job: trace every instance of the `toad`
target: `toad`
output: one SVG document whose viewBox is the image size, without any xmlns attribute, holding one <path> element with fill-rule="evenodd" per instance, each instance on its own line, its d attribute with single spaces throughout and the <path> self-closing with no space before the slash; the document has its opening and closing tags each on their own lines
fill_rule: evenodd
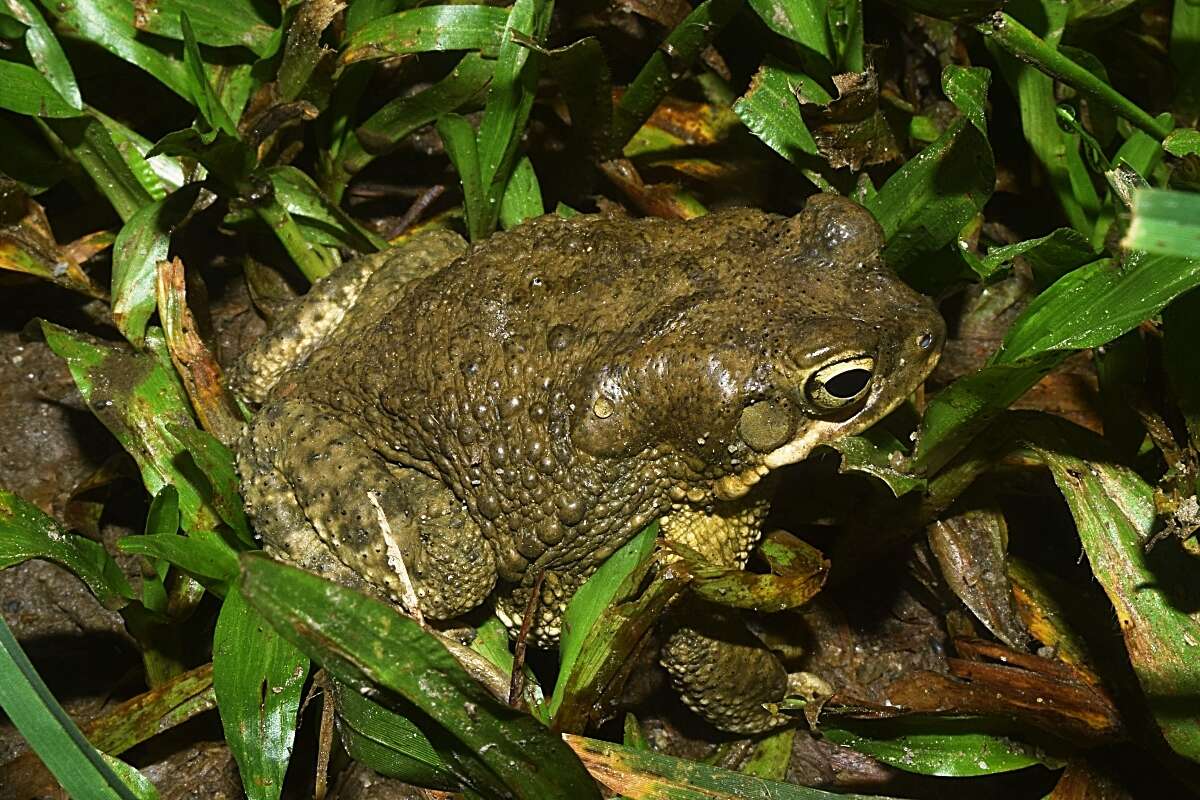
<svg viewBox="0 0 1200 800">
<path fill-rule="evenodd" d="M 685 544 L 716 565 L 744 567 L 769 506 L 772 471 L 806 458 L 815 447 L 867 429 L 911 394 L 936 364 L 945 326 L 932 303 L 901 282 L 880 260 L 883 232 L 867 210 L 844 198 L 819 194 L 792 218 L 747 209 L 722 211 L 689 222 L 592 216 L 538 218 L 470 247 L 451 231 L 424 232 L 400 246 L 352 261 L 315 285 L 242 360 L 235 382 L 245 399 L 263 404 L 237 447 L 247 509 L 269 552 L 321 575 L 403 602 L 406 578 L 425 617 L 449 620 L 489 601 L 510 630 L 519 629 L 527 606 L 535 608 L 530 636 L 539 646 L 555 645 L 567 601 L 600 563 L 650 522 L 662 518 L 662 536 Z M 782 722 L 767 706 L 785 695 L 788 675 L 774 654 L 745 634 L 686 622 L 675 627 L 663 650 L 664 663 L 686 704 L 717 727 L 742 734 L 766 730 Z"/>
</svg>

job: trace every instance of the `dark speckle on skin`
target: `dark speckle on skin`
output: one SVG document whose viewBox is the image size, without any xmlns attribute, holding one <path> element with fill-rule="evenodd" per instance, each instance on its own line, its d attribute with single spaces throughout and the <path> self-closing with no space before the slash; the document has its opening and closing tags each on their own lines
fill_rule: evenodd
<svg viewBox="0 0 1200 800">
<path fill-rule="evenodd" d="M 235 380 L 243 396 L 263 404 L 237 449 L 247 506 L 269 550 L 322 574 L 399 600 L 396 560 L 402 558 L 425 614 L 436 619 L 461 615 L 493 596 L 502 618 L 517 628 L 531 588 L 542 574 L 544 599 L 530 636 L 544 646 L 557 641 L 563 606 L 599 563 L 648 522 L 663 516 L 666 537 L 690 530 L 688 544 L 713 560 L 740 567 L 759 532 L 761 476 L 802 458 L 817 444 L 860 432 L 906 398 L 933 368 L 945 330 L 933 305 L 890 273 L 879 259 L 883 233 L 867 211 L 840 197 L 819 195 L 791 219 L 742 208 L 686 222 L 589 216 L 538 218 L 471 247 L 446 230 L 419 235 L 402 247 L 349 262 L 314 288 L 243 361 Z M 367 492 L 374 492 L 392 530 L 385 536 Z M 667 524 L 692 507 L 689 524 Z"/>
</svg>

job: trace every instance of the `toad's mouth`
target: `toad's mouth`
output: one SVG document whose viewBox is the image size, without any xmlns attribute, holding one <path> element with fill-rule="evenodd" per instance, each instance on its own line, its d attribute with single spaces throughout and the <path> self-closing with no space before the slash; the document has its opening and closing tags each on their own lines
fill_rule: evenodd
<svg viewBox="0 0 1200 800">
<path fill-rule="evenodd" d="M 752 465 L 738 472 L 718 478 L 713 484 L 713 493 L 718 499 L 726 501 L 735 500 L 744 496 L 773 469 L 803 461 L 814 448 L 836 437 L 838 433 L 846 427 L 846 423 L 838 422 L 815 423 L 801 436 L 764 455 L 761 463 Z"/>
</svg>

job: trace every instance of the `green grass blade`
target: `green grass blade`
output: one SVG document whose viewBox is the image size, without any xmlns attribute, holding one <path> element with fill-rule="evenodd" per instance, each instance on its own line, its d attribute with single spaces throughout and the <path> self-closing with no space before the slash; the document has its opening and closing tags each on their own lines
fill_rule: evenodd
<svg viewBox="0 0 1200 800">
<path fill-rule="evenodd" d="M 985 108 L 990 75 L 986 69 L 949 66 L 943 72 L 943 90 L 963 115 L 949 126 L 940 138 L 907 163 L 886 182 L 867 204 L 885 231 L 887 243 L 883 252 L 884 258 L 903 275 L 924 256 L 956 240 L 960 231 L 979 211 L 990 197 L 995 185 L 994 159 L 986 134 Z"/>
<path fill-rule="evenodd" d="M 545 213 L 541 192 L 537 176 L 528 157 L 522 157 L 517 163 L 507 184 L 500 205 L 500 223 L 506 230 L 518 225 L 525 220 L 540 216 Z"/>
<path fill-rule="evenodd" d="M 151 328 L 146 337 L 147 352 L 130 353 L 127 348 L 95 340 L 68 329 L 43 322 L 42 329 L 52 350 L 64 360 L 89 408 L 137 462 L 146 488 L 153 496 L 166 484 L 174 485 L 178 491 L 184 526 L 186 530 L 209 530 L 218 527 L 222 519 L 213 506 L 208 480 L 196 472 L 184 446 L 170 430 L 170 426 L 195 427 L 189 401 L 171 362 L 160 330 Z"/>
<path fill-rule="evenodd" d="M 280 165 L 267 170 L 277 199 L 292 217 L 320 227 L 329 233 L 343 246 L 361 253 L 378 252 L 386 247 L 385 241 L 359 224 L 326 196 L 308 175 L 291 165 Z"/>
<path fill-rule="evenodd" d="M 428 89 L 415 94 L 391 100 L 356 129 L 341 153 L 340 172 L 344 181 L 367 166 L 374 158 L 387 153 L 412 132 L 480 97 L 491 78 L 495 62 L 484 58 L 477 54 L 467 54 L 448 76 Z"/>
<path fill-rule="evenodd" d="M 161 533 L 127 536 L 118 540 L 118 548 L 122 551 L 168 562 L 195 577 L 199 582 L 219 595 L 225 596 L 238 575 L 237 551 L 218 533 L 211 531 L 196 531 L 186 536 Z"/>
<path fill-rule="evenodd" d="M 832 65 L 835 57 L 834 45 L 827 22 L 830 4 L 827 0 L 749 0 L 749 5 L 770 29 L 794 42 L 812 54 L 822 58 Z"/>
<path fill-rule="evenodd" d="M 700 54 L 703 49 L 709 45 L 743 5 L 743 0 L 707 0 L 694 9 L 667 37 L 642 68 L 622 96 L 614 111 L 612 137 L 609 148 L 612 153 L 620 152 L 654 110 L 662 99 Z"/>
<path fill-rule="evenodd" d="M 1186 758 L 1200 762 L 1200 724 L 1194 712 L 1193 701 L 1200 692 L 1200 659 L 1195 658 L 1195 643 L 1200 640 L 1200 614 L 1180 604 L 1174 589 L 1183 589 L 1195 570 L 1184 551 L 1167 547 L 1149 557 L 1143 549 L 1153 531 L 1156 516 L 1154 489 L 1132 470 L 1107 461 L 1097 436 L 1054 417 L 1042 416 L 1036 426 L 1025 426 L 1031 444 L 1048 466 L 1071 511 L 1093 572 L 1114 606 L 1129 657 L 1151 711 L 1172 749 Z"/>
<path fill-rule="evenodd" d="M 69 31 L 72 36 L 92 42 L 123 60 L 140 68 L 184 99 L 192 101 L 186 69 L 181 59 L 165 53 L 145 42 L 133 24 L 134 9 L 131 0 L 74 0 L 69 3 L 43 3 L 44 9 L 57 20 L 59 29 Z"/>
<path fill-rule="evenodd" d="M 52 30 L 31 0 L 8 0 L 8 11 L 27 26 L 24 36 L 26 47 L 34 64 L 60 97 L 70 106 L 79 111 L 83 111 L 83 101 L 71 65 Z"/>
<path fill-rule="evenodd" d="M 1094 262 L 1066 275 L 1035 298 L 1008 331 L 1001 348 L 992 359 L 994 363 L 1012 364 L 1051 351 L 1099 346 L 1134 328 L 1157 313 L 1174 298 L 1200 284 L 1200 261 L 1164 255 L 1133 254 L 1123 266 L 1107 259 Z"/>
<path fill-rule="evenodd" d="M 1194 126 L 1200 115 L 1200 5 L 1190 0 L 1174 0 L 1171 16 L 1170 49 L 1170 59 L 1176 70 L 1178 91 L 1176 98 L 1176 109 L 1180 116 Z"/>
<path fill-rule="evenodd" d="M 509 10 L 479 5 L 433 5 L 403 11 L 376 19 L 362 26 L 349 37 L 342 50 L 341 61 L 346 64 L 365 59 L 378 59 L 423 52 L 457 50 L 477 50 L 493 56 L 499 50 L 509 17 Z"/>
<path fill-rule="evenodd" d="M 1056 195 L 1071 226 L 1086 236 L 1090 236 L 1100 208 L 1100 201 L 1081 153 L 1081 137 L 1060 127 L 1053 78 L 1000 47 L 989 38 L 985 43 L 996 58 L 1002 73 L 1018 99 L 1024 136 L 1048 175 Z M 1049 4 L 1044 11 L 1041 3 L 1029 0 L 1019 6 L 1030 19 L 1046 17 L 1038 29 L 1044 38 L 1040 40 L 1045 49 L 1056 47 L 1063 34 L 1068 8 L 1066 4 Z"/>
<path fill-rule="evenodd" d="M 456 787 L 457 782 L 453 772 L 438 754 L 435 748 L 417 726 L 406 718 L 376 703 L 354 690 L 334 682 L 334 692 L 340 717 L 339 732 L 347 751 L 354 759 L 387 776 L 420 786 L 450 791 Z"/>
<path fill-rule="evenodd" d="M 100 543 L 70 533 L 57 522 L 31 503 L 12 493 L 0 489 L 0 570 L 31 559 L 42 559 L 54 562 L 69 570 L 81 580 L 105 608 L 114 609 L 124 606 L 135 594 L 120 568 Z"/>
<path fill-rule="evenodd" d="M 0 617 L 0 706 L 70 796 L 98 800 L 140 800 L 139 796 L 116 775 L 53 697 L 19 645 L 6 623 Z"/>
<path fill-rule="evenodd" d="M 0 108 L 26 115 L 53 118 L 79 117 L 82 112 L 74 107 L 60 95 L 53 85 L 40 73 L 34 68 L 27 65 L 0 59 Z"/>
<path fill-rule="evenodd" d="M 406 708 L 414 709 L 410 718 L 437 747 L 439 754 L 466 785 L 488 796 L 535 798 L 562 796 L 594 798 L 600 797 L 586 772 L 559 737 L 526 714 L 506 707 L 475 682 L 435 637 L 385 603 L 260 556 L 242 556 L 242 578 L 239 585 L 248 602 L 268 617 L 281 635 L 303 649 L 337 679 L 356 691 L 376 691 L 381 687 Z"/>
<path fill-rule="evenodd" d="M 747 775 L 703 763 L 580 736 L 566 735 L 567 741 L 600 780 L 614 792 L 632 800 L 779 800 L 896 800 L 880 795 L 840 794 Z"/>
<path fill-rule="evenodd" d="M 848 747 L 899 769 L 918 774 L 957 778 L 996 774 L 1018 770 L 1045 763 L 1052 767 L 1061 766 L 1061 761 L 1049 759 L 1033 747 L 987 730 L 998 726 L 985 720 L 969 719 L 911 717 L 877 722 L 852 722 L 848 720 L 825 720 L 821 726 L 822 736 L 833 743 Z"/>
<path fill-rule="evenodd" d="M 562 631 L 559 649 L 559 674 L 549 705 L 549 712 L 553 716 L 562 703 L 566 689 L 571 680 L 575 665 L 589 634 L 603 612 L 615 602 L 628 576 L 646 565 L 655 549 L 659 527 L 657 523 L 649 526 L 610 556 L 584 584 L 576 591 L 563 615 Z"/>
<path fill-rule="evenodd" d="M 267 621 L 234 590 L 227 595 L 218 618 L 213 640 L 213 683 L 226 740 L 237 762 L 243 786 L 249 800 L 277 800 L 280 796 L 293 745 L 301 695 L 309 665 L 307 657 L 277 634 Z"/>
<path fill-rule="evenodd" d="M 1200 194 L 1154 189 L 1141 189 L 1134 196 L 1132 221 L 1121 246 L 1126 248 L 1179 257 L 1200 260 Z"/>
<path fill-rule="evenodd" d="M 235 139 L 239 136 L 236 126 L 209 81 L 205 63 L 201 54 L 186 11 L 180 11 L 179 22 L 184 43 L 184 61 L 190 81 L 191 99 L 201 116 L 211 129 L 218 130 Z"/>
<path fill-rule="evenodd" d="M 111 204 L 123 221 L 127 222 L 138 210 L 152 202 L 153 198 L 130 168 L 104 124 L 97 118 L 89 116 L 70 119 L 51 120 L 48 124 L 92 180 L 99 191 Z"/>
<path fill-rule="evenodd" d="M 1003 49 L 1023 61 L 1031 64 L 1050 77 L 1055 78 L 1106 105 L 1133 124 L 1161 141 L 1171 131 L 1171 126 L 1161 122 L 1115 90 L 1107 83 L 1039 37 L 1010 15 L 1002 12 L 987 23 L 982 23 L 976 28 Z"/>
<path fill-rule="evenodd" d="M 469 121 L 456 114 L 445 114 L 437 121 L 437 129 L 446 151 L 458 174 L 464 195 L 464 204 L 469 238 L 473 241 L 479 241 L 486 237 L 491 229 L 486 225 L 487 215 L 487 204 L 478 156 L 476 134 Z"/>
<path fill-rule="evenodd" d="M 1009 364 L 992 364 L 959 379 L 938 393 L 929 404 L 923 417 L 914 460 L 918 473 L 933 475 L 959 453 L 1003 411 L 1066 357 L 1067 353 L 1051 353 L 1040 358 Z"/>
<path fill-rule="evenodd" d="M 309 239 L 279 197 L 273 192 L 254 205 L 255 212 L 276 236 L 303 275 L 312 283 L 331 273 L 337 266 L 336 254 L 330 252 L 323 246 Z"/>
<path fill-rule="evenodd" d="M 553 3 L 546 0 L 518 0 L 513 5 L 494 71 L 477 136 L 477 155 L 486 199 L 487 231 L 492 231 L 499 216 L 502 198 L 510 177 L 520 139 L 523 134 L 536 93 L 543 55 L 522 44 L 519 40 L 529 40 L 540 45 L 548 30 Z"/>
<path fill-rule="evenodd" d="M 185 38 L 180 21 L 181 14 L 186 14 L 193 29 L 193 36 L 198 43 L 215 47 L 244 46 L 260 58 L 268 58 L 279 48 L 278 13 L 262 13 L 270 9 L 272 5 L 256 3 L 251 0 L 157 0 L 151 12 L 138 15 L 137 20 L 138 29 L 153 34 L 181 41 Z"/>
<path fill-rule="evenodd" d="M 768 57 L 753 77 L 749 89 L 732 107 L 734 111 L 750 131 L 787 160 L 796 163 L 803 155 L 813 156 L 819 153 L 818 146 L 803 117 L 795 91 L 813 81 L 799 69 L 788 65 L 772 57 Z"/>
<path fill-rule="evenodd" d="M 147 324 L 157 305 L 155 284 L 157 263 L 167 258 L 172 233 L 191 208 L 199 194 L 200 184 L 196 183 L 139 209 L 120 230 L 114 242 L 112 280 L 112 316 L 119 331 L 135 346 L 140 347 L 144 341 Z"/>
</svg>

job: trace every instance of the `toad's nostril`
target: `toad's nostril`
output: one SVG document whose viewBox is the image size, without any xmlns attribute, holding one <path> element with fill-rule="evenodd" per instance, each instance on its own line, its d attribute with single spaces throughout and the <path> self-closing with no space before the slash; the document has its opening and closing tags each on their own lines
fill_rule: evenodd
<svg viewBox="0 0 1200 800">
<path fill-rule="evenodd" d="M 781 404 L 765 400 L 754 403 L 743 410 L 739 424 L 739 437 L 756 452 L 770 452 L 780 447 L 789 441 L 794 431 L 795 421 L 788 408 Z"/>
</svg>

